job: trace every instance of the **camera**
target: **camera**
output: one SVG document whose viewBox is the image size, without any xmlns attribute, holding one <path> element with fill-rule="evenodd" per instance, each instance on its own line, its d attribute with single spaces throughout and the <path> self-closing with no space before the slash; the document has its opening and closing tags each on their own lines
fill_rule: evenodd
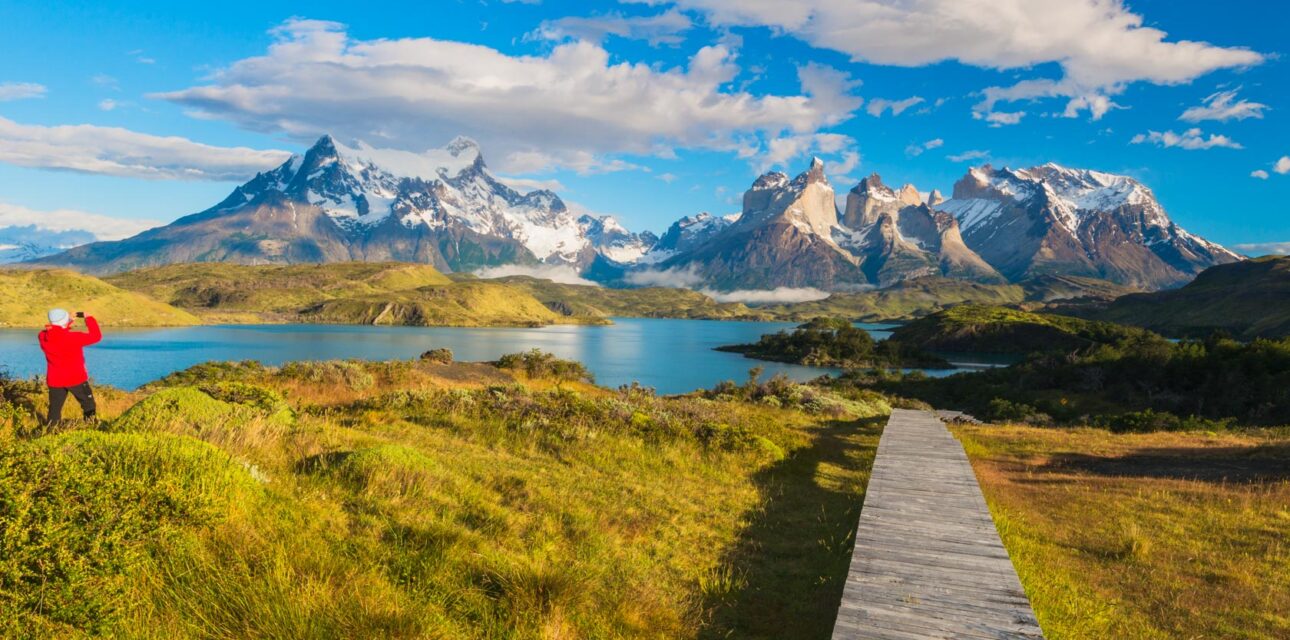
<svg viewBox="0 0 1290 640">
<path fill-rule="evenodd" d="M 78 318 L 84 318 L 85 316 L 84 312 L 79 311 L 75 313 L 75 317 Z"/>
</svg>

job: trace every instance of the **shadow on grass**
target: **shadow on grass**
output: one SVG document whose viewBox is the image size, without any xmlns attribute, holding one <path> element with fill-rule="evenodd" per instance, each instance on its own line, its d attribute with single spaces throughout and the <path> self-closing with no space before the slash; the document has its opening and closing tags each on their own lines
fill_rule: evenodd
<svg viewBox="0 0 1290 640">
<path fill-rule="evenodd" d="M 1193 480 L 1211 482 L 1240 483 L 1274 481 L 1290 479 L 1290 444 L 1271 444 L 1245 447 L 1202 447 L 1146 448 L 1125 455 L 1112 457 L 1073 453 L 1057 454 L 1038 470 L 1048 472 L 1076 472 L 1102 476 Z"/>
<path fill-rule="evenodd" d="M 762 494 L 763 507 L 751 515 L 751 523 L 722 562 L 732 573 L 733 590 L 708 589 L 703 608 L 712 613 L 699 638 L 830 638 L 849 565 L 855 532 L 884 417 L 858 421 L 826 423 L 810 446 L 800 450 L 753 476 Z"/>
</svg>

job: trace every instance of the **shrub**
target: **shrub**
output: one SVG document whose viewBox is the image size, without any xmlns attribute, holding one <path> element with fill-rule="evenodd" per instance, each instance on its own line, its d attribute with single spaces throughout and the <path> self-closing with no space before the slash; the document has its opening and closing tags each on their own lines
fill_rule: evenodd
<svg viewBox="0 0 1290 640">
<path fill-rule="evenodd" d="M 292 362 L 282 366 L 277 373 L 279 379 L 292 379 L 304 382 L 316 383 L 341 384 L 355 391 L 361 391 L 372 387 L 375 383 L 375 377 L 365 369 L 362 362 L 350 360 L 344 361 L 310 361 Z"/>
<path fill-rule="evenodd" d="M 163 431 L 200 435 L 218 428 L 240 425 L 254 418 L 257 412 L 250 407 L 223 401 L 215 398 L 198 388 L 185 386 L 165 389 L 155 392 L 137 403 L 108 425 L 109 430 L 120 432 L 148 432 Z"/>
<path fill-rule="evenodd" d="M 280 392 L 260 386 L 239 382 L 219 382 L 200 386 L 200 390 L 215 399 L 252 408 L 268 417 L 270 421 L 282 424 L 292 424 L 296 415 Z"/>
<path fill-rule="evenodd" d="M 523 371 L 528 377 L 537 379 L 550 378 L 559 381 L 577 381 L 594 382 L 594 377 L 581 362 L 561 359 L 552 354 L 544 352 L 539 349 L 534 349 L 527 352 L 508 354 L 501 357 L 495 364 L 498 368 Z"/>
<path fill-rule="evenodd" d="M 1001 398 L 994 398 L 989 403 L 982 419 L 989 422 L 1007 422 L 1038 425 L 1045 425 L 1052 423 L 1052 418 L 1030 405 L 1022 403 L 1017 403 Z"/>
<path fill-rule="evenodd" d="M 1236 422 L 1232 419 L 1214 420 L 1196 416 L 1180 417 L 1169 412 L 1146 410 L 1110 416 L 1098 416 L 1093 421 L 1094 425 L 1106 428 L 1116 433 L 1143 433 L 1163 431 L 1221 431 L 1229 428 Z"/>
<path fill-rule="evenodd" d="M 423 352 L 420 357 L 420 360 L 433 363 L 444 364 L 451 364 L 454 360 L 454 355 L 451 349 L 447 348 L 436 348 Z"/>
<path fill-rule="evenodd" d="M 220 361 L 201 363 L 167 375 L 142 387 L 141 390 L 153 390 L 166 387 L 179 386 L 188 386 L 225 381 L 247 381 L 263 378 L 269 370 L 257 361 L 247 360 L 238 362 Z"/>
<path fill-rule="evenodd" d="M 0 451 L 0 622 L 0 636 L 24 637 L 40 628 L 52 636 L 69 635 L 72 629 L 93 634 L 103 633 L 128 607 L 126 577 L 131 567 L 158 543 L 224 518 L 231 504 L 241 504 L 260 495 L 260 489 L 241 466 L 215 447 L 190 438 L 165 434 L 132 434 L 74 431 L 28 441 Z"/>
</svg>

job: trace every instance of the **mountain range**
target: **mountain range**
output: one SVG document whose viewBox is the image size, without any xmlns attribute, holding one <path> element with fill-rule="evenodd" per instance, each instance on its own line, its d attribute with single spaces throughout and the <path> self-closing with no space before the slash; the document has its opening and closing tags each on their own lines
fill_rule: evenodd
<svg viewBox="0 0 1290 640">
<path fill-rule="evenodd" d="M 841 291 L 887 286 L 932 275 L 994 284 L 1048 275 L 1093 277 L 1147 290 L 1177 286 L 1209 266 L 1241 260 L 1240 256 L 1183 230 L 1170 220 L 1149 189 L 1134 178 L 1049 164 L 1028 169 L 971 168 L 946 201 L 935 189 L 925 196 L 911 184 L 894 190 L 873 174 L 848 191 L 842 208 L 818 158 L 795 178 L 776 171 L 759 176 L 744 195 L 741 212 L 721 217 L 705 213 L 679 219 L 660 236 L 629 231 L 612 217 L 577 213 L 549 189 L 520 193 L 489 172 L 477 143 L 459 137 L 443 148 L 420 154 L 346 146 L 325 135 L 307 151 L 241 185 L 215 206 L 121 241 L 92 243 L 31 261 L 107 273 L 180 262 L 224 261 L 251 264 L 358 261 L 424 262 L 444 271 L 468 271 L 505 264 L 564 266 L 604 283 L 625 285 L 665 282 L 723 290 L 804 287 Z"/>
</svg>

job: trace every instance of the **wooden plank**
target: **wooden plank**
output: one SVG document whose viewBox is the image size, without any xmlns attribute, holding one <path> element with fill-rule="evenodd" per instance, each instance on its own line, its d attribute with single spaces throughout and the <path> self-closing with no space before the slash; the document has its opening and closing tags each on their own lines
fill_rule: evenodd
<svg viewBox="0 0 1290 640">
<path fill-rule="evenodd" d="M 1044 638 L 1007 553 L 1002 544 L 966 454 L 936 415 L 924 411 L 894 410 L 880 440 L 855 538 L 856 542 L 833 633 L 834 640 L 921 640 L 930 638 L 1017 639 L 1039 640 Z M 960 415 L 946 414 L 947 419 L 963 419 Z"/>
</svg>

